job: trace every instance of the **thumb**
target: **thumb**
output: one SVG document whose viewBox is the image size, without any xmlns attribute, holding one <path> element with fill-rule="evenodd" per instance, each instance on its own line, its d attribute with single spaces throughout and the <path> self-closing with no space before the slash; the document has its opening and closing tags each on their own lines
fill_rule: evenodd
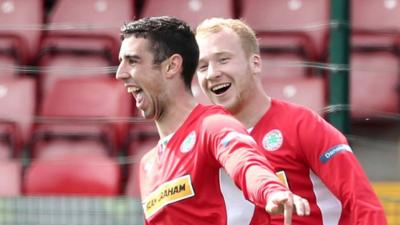
<svg viewBox="0 0 400 225">
<path fill-rule="evenodd" d="M 265 210 L 269 213 L 274 215 L 275 214 L 283 214 L 284 212 L 285 205 L 292 208 L 293 211 L 293 196 L 291 192 L 287 191 L 279 191 L 272 193 L 268 198 L 267 203 L 265 207 Z"/>
</svg>

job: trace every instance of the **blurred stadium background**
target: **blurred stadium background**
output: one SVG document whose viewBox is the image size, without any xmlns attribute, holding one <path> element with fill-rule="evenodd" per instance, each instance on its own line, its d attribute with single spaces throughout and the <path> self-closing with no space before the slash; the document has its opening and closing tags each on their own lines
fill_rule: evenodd
<svg viewBox="0 0 400 225">
<path fill-rule="evenodd" d="M 122 23 L 131 19 L 157 15 L 178 16 L 194 26 L 203 19 L 212 16 L 242 18 L 256 30 L 260 39 L 264 68 L 263 84 L 271 96 L 284 99 L 308 106 L 322 115 L 345 133 L 382 202 L 391 225 L 400 225 L 400 121 L 399 106 L 400 52 L 400 0 L 150 0 L 0 0 L 0 225 L 30 225 L 143 224 L 136 175 L 137 163 L 144 151 L 155 145 L 158 137 L 152 124 L 141 119 L 136 113 L 132 98 L 126 92 L 122 84 L 114 79 L 119 47 L 119 29 Z M 194 80 L 193 91 L 200 101 L 206 101 Z"/>
</svg>

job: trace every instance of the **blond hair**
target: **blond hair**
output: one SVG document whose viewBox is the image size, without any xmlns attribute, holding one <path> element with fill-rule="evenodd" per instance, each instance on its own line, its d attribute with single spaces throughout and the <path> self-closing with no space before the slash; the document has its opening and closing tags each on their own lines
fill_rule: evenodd
<svg viewBox="0 0 400 225">
<path fill-rule="evenodd" d="M 253 29 L 243 21 L 239 19 L 233 19 L 215 18 L 207 19 L 200 23 L 196 29 L 196 36 L 205 36 L 210 33 L 216 33 L 224 29 L 230 29 L 238 35 L 241 42 L 242 47 L 247 55 L 256 54 L 260 54 L 259 44 L 257 40 L 256 35 Z"/>
</svg>

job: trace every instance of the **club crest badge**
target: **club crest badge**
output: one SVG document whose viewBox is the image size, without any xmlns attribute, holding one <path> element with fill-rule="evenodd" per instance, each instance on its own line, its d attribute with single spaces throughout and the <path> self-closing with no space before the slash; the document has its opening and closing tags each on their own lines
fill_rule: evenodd
<svg viewBox="0 0 400 225">
<path fill-rule="evenodd" d="M 180 147 L 180 151 L 183 153 L 186 153 L 192 150 L 196 142 L 196 132 L 194 131 L 192 131 L 185 139 L 182 143 Z"/>
<path fill-rule="evenodd" d="M 280 130 L 276 129 L 272 129 L 274 130 L 269 131 L 264 137 L 262 141 L 263 146 L 265 150 L 269 151 L 273 151 L 277 150 L 282 146 L 283 142 L 283 136 Z"/>
</svg>

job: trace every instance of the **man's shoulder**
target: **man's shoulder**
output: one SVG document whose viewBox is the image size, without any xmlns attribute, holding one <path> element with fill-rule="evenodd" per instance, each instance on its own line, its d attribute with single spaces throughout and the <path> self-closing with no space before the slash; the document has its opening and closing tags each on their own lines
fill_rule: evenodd
<svg viewBox="0 0 400 225">
<path fill-rule="evenodd" d="M 223 107 L 219 105 L 202 105 L 200 104 L 197 109 L 197 113 L 203 115 L 223 114 L 231 115 L 231 113 Z"/>
<path fill-rule="evenodd" d="M 144 153 L 143 154 L 141 157 L 139 156 L 140 159 L 136 159 L 136 160 L 140 160 L 140 161 L 142 164 L 149 161 L 153 160 L 155 158 L 156 150 L 157 146 L 154 146 L 154 147 Z"/>
<path fill-rule="evenodd" d="M 208 125 L 215 125 L 219 123 L 223 123 L 232 121 L 232 122 L 236 123 L 237 120 L 235 119 L 231 113 L 221 106 L 217 105 L 202 105 L 197 108 L 195 113 L 193 113 L 192 117 L 201 121 L 202 124 L 206 123 Z"/>
<path fill-rule="evenodd" d="M 273 99 L 272 102 L 273 111 L 278 114 L 287 116 L 300 117 L 314 117 L 318 115 L 318 113 L 303 105 L 278 99 Z"/>
<path fill-rule="evenodd" d="M 221 106 L 215 105 L 209 105 L 198 108 L 197 112 L 193 115 L 198 121 L 198 129 L 205 131 L 218 131 L 225 128 L 241 129 L 245 129 L 244 126 L 225 109 Z"/>
</svg>

